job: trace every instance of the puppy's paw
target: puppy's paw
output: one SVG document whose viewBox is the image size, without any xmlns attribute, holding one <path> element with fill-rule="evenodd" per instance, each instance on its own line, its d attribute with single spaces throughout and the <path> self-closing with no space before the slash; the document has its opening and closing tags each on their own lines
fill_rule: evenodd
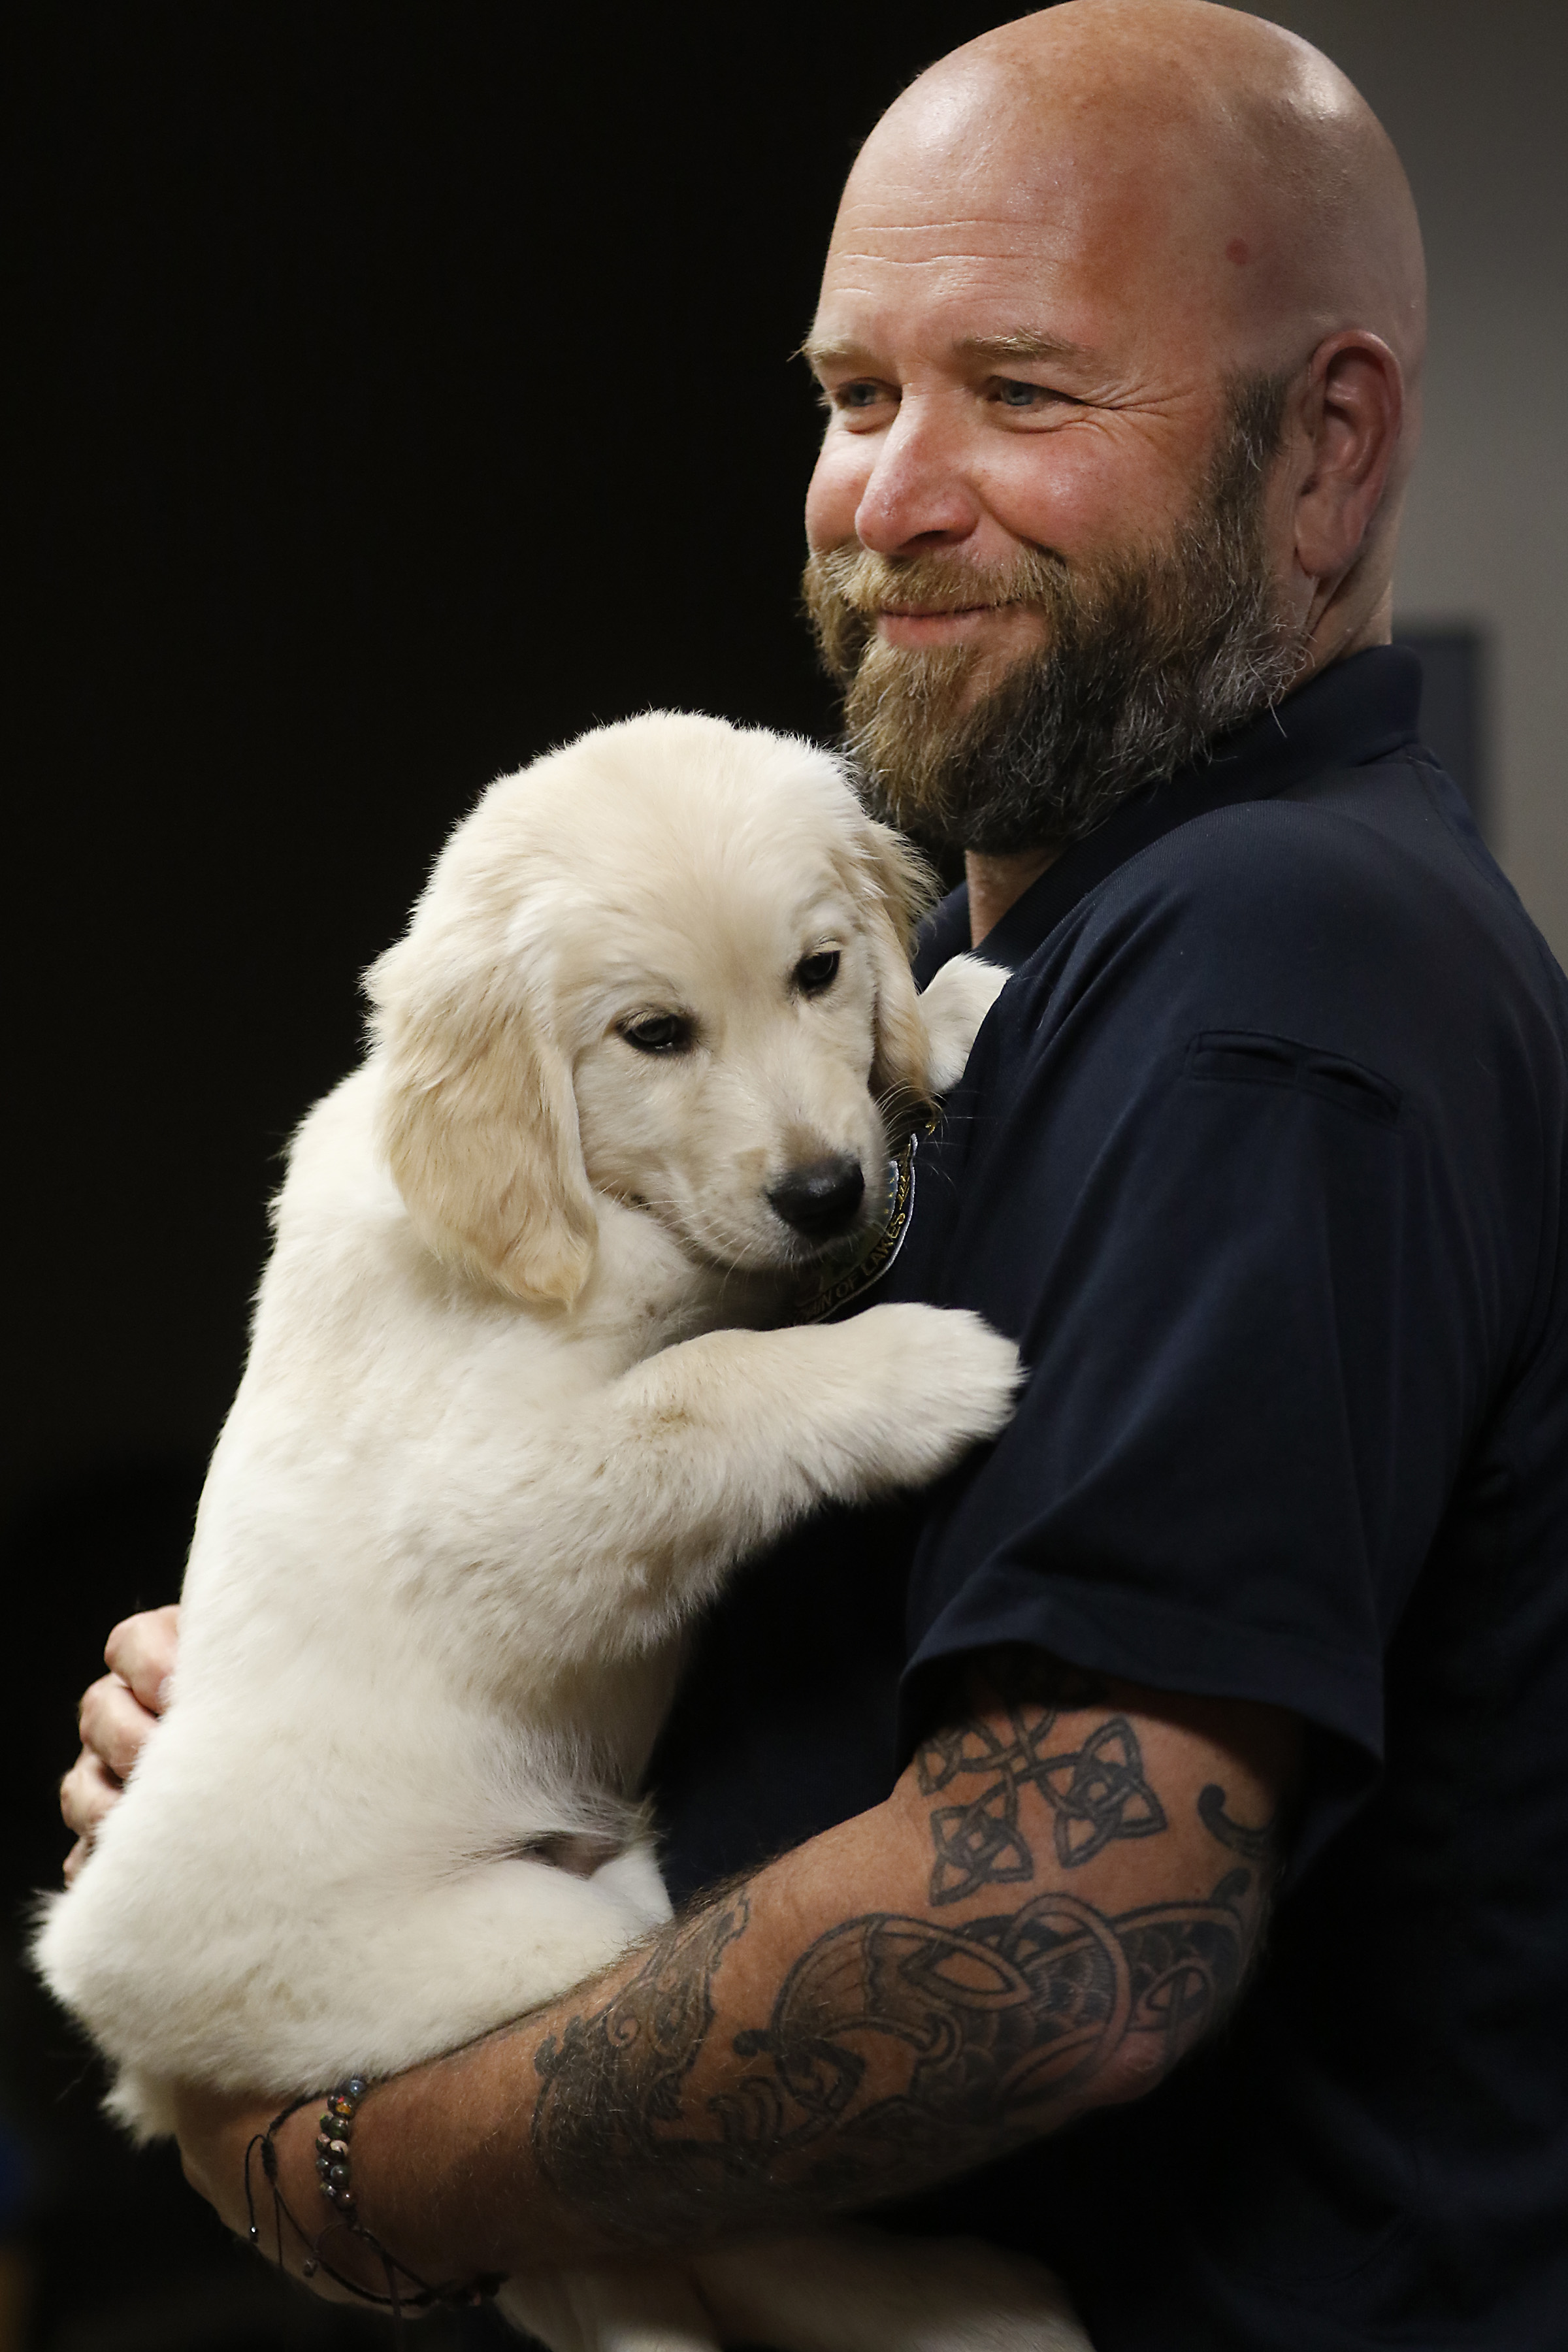
<svg viewBox="0 0 1568 2352">
<path fill-rule="evenodd" d="M 863 1400 L 874 1416 L 875 1454 L 867 1465 L 874 1486 L 924 1483 L 953 1465 L 973 1444 L 995 1436 L 1010 1419 L 1023 1376 L 1017 1348 L 972 1312 L 912 1304 L 875 1307 L 839 1328 L 862 1349 Z"/>
<path fill-rule="evenodd" d="M 967 954 L 948 961 L 918 1000 L 929 1039 L 927 1082 L 931 1094 L 939 1097 L 950 1090 L 963 1073 L 981 1024 L 1012 974 L 1006 970 Z"/>
</svg>

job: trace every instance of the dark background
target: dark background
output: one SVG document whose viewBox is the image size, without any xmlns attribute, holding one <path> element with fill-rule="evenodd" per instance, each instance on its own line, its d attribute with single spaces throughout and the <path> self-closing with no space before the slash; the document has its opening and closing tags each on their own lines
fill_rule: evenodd
<svg viewBox="0 0 1568 2352">
<path fill-rule="evenodd" d="M 106 0 L 15 16 L 5 122 L 17 257 L 5 280 L 13 424 L 5 1022 L 9 1268 L 3 1487 L 7 1604 L 5 1910 L 15 1951 L 26 1890 L 52 1881 L 63 1849 L 53 1784 L 70 1757 L 72 1706 L 117 1616 L 174 1595 L 202 1468 L 237 1378 L 280 1148 L 302 1112 L 357 1055 L 359 971 L 394 937 L 441 837 L 489 779 L 594 722 L 666 704 L 826 734 L 833 714 L 795 611 L 803 495 L 817 425 L 808 379 L 788 355 L 807 324 L 837 190 L 859 138 L 914 70 L 1011 11 L 976 6 L 546 9 L 489 1 Z M 91 2063 L 12 1958 L 0 1983 L 0 2352 L 161 2352 L 384 2339 L 280 2292 L 182 2189 L 167 2156 L 132 2158 L 97 2119 Z M 423 2328 L 428 2352 L 485 2330 Z"/>
<path fill-rule="evenodd" d="M 359 971 L 396 932 L 442 835 L 489 778 L 591 723 L 667 704 L 810 730 L 832 724 L 795 604 L 816 412 L 793 348 L 806 327 L 837 189 L 860 136 L 914 70 L 1008 11 L 974 7 L 548 10 L 523 4 L 104 0 L 12 17 L 7 128 L 19 251 L 5 308 L 24 416 L 9 447 L 14 535 L 5 1070 L 10 1120 L 5 1444 L 7 1916 L 59 1867 L 54 1781 L 70 1756 L 72 1706 L 117 1615 L 174 1594 L 201 1469 L 237 1379 L 280 1146 L 305 1108 L 357 1055 Z M 96 2119 L 92 2072 L 68 2032 L 12 1966 L 0 2096 L 14 2155 L 5 2298 L 26 2272 L 31 2317 L 0 2321 L 0 2343 L 76 2352 L 316 2342 L 342 2325 L 267 2286 L 156 2158 L 130 2158 Z"/>
</svg>

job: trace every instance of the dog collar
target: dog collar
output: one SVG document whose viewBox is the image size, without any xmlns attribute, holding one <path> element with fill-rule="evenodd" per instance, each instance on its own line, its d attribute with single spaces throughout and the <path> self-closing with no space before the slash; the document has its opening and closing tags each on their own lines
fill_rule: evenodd
<svg viewBox="0 0 1568 2352">
<path fill-rule="evenodd" d="M 875 1225 L 854 1239 L 847 1255 L 831 1255 L 823 1262 L 819 1286 L 803 1302 L 793 1319 L 807 1324 L 823 1320 L 861 1296 L 883 1276 L 900 1252 L 908 1233 L 914 1202 L 917 1135 L 912 1134 L 900 1150 L 887 1161 L 884 1177 L 883 1214 Z"/>
</svg>

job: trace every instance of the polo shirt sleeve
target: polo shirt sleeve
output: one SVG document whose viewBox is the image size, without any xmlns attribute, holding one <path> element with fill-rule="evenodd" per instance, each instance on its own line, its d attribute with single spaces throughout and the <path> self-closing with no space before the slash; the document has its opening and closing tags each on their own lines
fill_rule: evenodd
<svg viewBox="0 0 1568 2352">
<path fill-rule="evenodd" d="M 1277 805 L 1226 812 L 1184 828 L 1116 875 L 1009 984 L 948 1115 L 954 1218 L 931 1297 L 976 1308 L 1019 1340 L 1030 1378 L 1016 1417 L 994 1449 L 950 1482 L 928 1521 L 912 1571 L 904 1728 L 918 1737 L 952 1660 L 992 1643 L 1022 1643 L 1160 1687 L 1267 1701 L 1296 1711 L 1343 1752 L 1364 1784 L 1382 1752 L 1384 1650 L 1440 1521 L 1480 1412 L 1509 1279 L 1476 1245 L 1476 1143 L 1458 1130 L 1486 1107 L 1433 1067 L 1454 1051 L 1426 935 L 1433 919 L 1350 826 Z"/>
</svg>

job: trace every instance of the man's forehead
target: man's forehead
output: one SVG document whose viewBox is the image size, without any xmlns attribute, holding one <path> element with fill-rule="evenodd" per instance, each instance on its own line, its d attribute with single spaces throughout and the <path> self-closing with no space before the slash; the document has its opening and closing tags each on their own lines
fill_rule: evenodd
<svg viewBox="0 0 1568 2352">
<path fill-rule="evenodd" d="M 900 186 L 887 207 L 846 199 L 826 257 L 818 309 L 805 352 L 818 366 L 913 340 L 955 363 L 1074 362 L 1125 341 L 1188 284 L 1184 233 L 1152 218 L 1142 192 L 1127 201 L 1103 181 L 1096 188 L 1062 184 L 1025 215 L 1002 214 L 988 205 L 949 205 L 939 189 L 922 215 L 912 192 Z"/>
</svg>

